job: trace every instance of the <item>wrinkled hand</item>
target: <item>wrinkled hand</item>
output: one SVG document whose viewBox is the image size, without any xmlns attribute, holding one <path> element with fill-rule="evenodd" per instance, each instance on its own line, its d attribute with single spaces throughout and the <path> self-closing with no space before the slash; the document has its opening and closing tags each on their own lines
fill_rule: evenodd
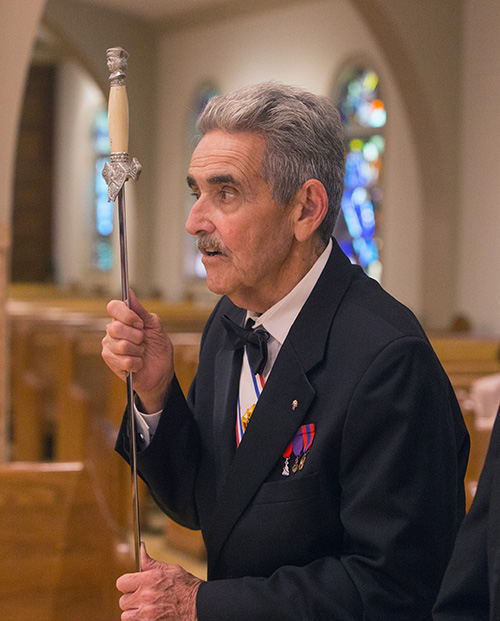
<svg viewBox="0 0 500 621">
<path fill-rule="evenodd" d="M 130 296 L 130 309 L 125 302 L 117 300 L 110 301 L 106 309 L 112 318 L 106 329 L 106 335 L 102 341 L 102 357 L 111 370 L 124 380 L 128 372 L 134 372 L 134 388 L 141 400 L 146 412 L 155 412 L 161 410 L 173 376 L 173 347 L 171 341 L 164 331 L 159 316 L 150 313 L 142 306 L 132 290 Z"/>
<path fill-rule="evenodd" d="M 119 600 L 120 608 L 124 611 L 121 616 L 122 621 L 138 620 L 143 621 L 158 621 L 174 619 L 178 621 L 196 621 L 196 598 L 198 589 L 202 581 L 178 566 L 170 565 L 151 559 L 147 554 L 144 544 L 141 544 L 141 572 L 123 575 L 117 581 L 116 586 L 123 594 Z"/>
</svg>

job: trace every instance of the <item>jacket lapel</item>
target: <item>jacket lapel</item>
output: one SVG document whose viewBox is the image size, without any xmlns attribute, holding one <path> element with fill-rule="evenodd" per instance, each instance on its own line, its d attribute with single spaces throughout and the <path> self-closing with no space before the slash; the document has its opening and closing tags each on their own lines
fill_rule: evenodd
<svg viewBox="0 0 500 621">
<path fill-rule="evenodd" d="M 229 468 L 215 507 L 210 528 L 205 532 L 205 540 L 213 560 L 217 556 L 231 530 L 267 477 L 304 420 L 315 394 L 306 374 L 323 359 L 331 323 L 352 278 L 352 266 L 334 240 L 334 246 L 329 260 L 313 291 L 297 318 L 282 347 L 238 449 L 231 449 L 232 461 L 228 459 L 224 462 Z M 225 426 L 231 420 L 232 439 L 228 442 L 231 447 L 235 447 L 234 436 L 235 405 L 239 379 L 233 379 L 231 396 L 225 400 L 230 410 L 219 409 L 225 414 Z M 227 448 L 221 448 L 222 453 L 227 456 Z"/>
<path fill-rule="evenodd" d="M 250 501 L 265 480 L 297 430 L 310 405 L 315 393 L 306 376 L 299 361 L 290 346 L 285 343 L 279 356 L 280 361 L 287 359 L 287 364 L 276 361 L 265 388 L 260 397 L 241 443 L 235 452 L 212 517 L 212 525 L 206 534 L 207 547 L 214 556 L 218 553 L 231 529 Z"/>
<path fill-rule="evenodd" d="M 235 351 L 222 348 L 216 353 L 215 361 L 214 410 L 213 441 L 218 457 L 216 461 L 217 471 L 216 491 L 218 495 L 224 482 L 227 471 L 234 456 L 236 448 L 235 429 L 237 406 L 237 402 L 243 350 Z M 241 325 L 245 312 L 235 307 L 235 313 L 228 313 L 235 322 Z"/>
</svg>

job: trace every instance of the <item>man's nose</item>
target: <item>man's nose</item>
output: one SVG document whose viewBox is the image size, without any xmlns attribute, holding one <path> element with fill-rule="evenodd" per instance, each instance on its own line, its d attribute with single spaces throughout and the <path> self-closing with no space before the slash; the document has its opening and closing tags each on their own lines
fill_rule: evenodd
<svg viewBox="0 0 500 621">
<path fill-rule="evenodd" d="M 185 228 L 188 233 L 192 235 L 196 235 L 201 232 L 206 232 L 211 233 L 215 231 L 215 226 L 210 218 L 210 210 L 208 204 L 201 197 L 196 200 L 189 213 L 186 223 Z"/>
</svg>

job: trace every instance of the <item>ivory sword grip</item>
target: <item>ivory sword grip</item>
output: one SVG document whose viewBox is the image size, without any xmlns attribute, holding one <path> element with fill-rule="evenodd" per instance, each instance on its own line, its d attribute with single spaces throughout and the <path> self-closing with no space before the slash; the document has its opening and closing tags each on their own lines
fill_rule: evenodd
<svg viewBox="0 0 500 621">
<path fill-rule="evenodd" d="M 129 110 L 127 93 L 125 82 L 128 54 L 123 48 L 118 47 L 116 48 L 111 48 L 107 50 L 107 63 L 110 74 L 109 78 L 110 82 L 110 87 L 108 107 L 108 118 L 111 153 L 128 153 L 129 129 Z"/>
</svg>

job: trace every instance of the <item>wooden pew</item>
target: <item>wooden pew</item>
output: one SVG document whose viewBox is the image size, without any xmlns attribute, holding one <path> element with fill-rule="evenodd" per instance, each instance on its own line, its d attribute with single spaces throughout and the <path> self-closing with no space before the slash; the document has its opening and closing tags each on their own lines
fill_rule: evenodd
<svg viewBox="0 0 500 621">
<path fill-rule="evenodd" d="M 11 376 L 13 433 L 12 458 L 21 460 L 83 461 L 99 483 L 100 493 L 110 517 L 122 528 L 128 528 L 130 521 L 130 476 L 128 468 L 113 450 L 116 435 L 126 403 L 125 384 L 107 369 L 101 358 L 101 342 L 108 318 L 104 316 L 105 303 L 84 303 L 87 312 L 76 311 L 77 304 L 73 301 L 44 302 L 28 300 L 9 304 L 11 327 L 12 371 Z M 152 310 L 162 312 L 162 320 L 171 332 L 176 370 L 181 385 L 186 393 L 196 371 L 201 332 L 206 316 L 200 320 L 200 311 L 182 313 L 179 306 L 171 315 L 164 305 L 155 303 Z M 173 525 L 167 531 L 168 544 L 199 558 L 204 556 L 204 547 L 200 535 Z M 139 483 L 142 528 L 147 528 L 149 500 L 145 486 Z M 179 330 L 199 326 L 198 332 Z"/>
<path fill-rule="evenodd" d="M 482 338 L 471 335 L 443 334 L 437 334 L 430 337 L 431 342 L 455 390 L 470 435 L 471 447 L 467 471 L 465 479 L 466 497 L 466 506 L 468 511 L 473 500 L 488 448 L 491 433 L 491 429 L 478 428 L 472 403 L 470 397 L 470 391 L 472 382 L 487 375 L 498 373 L 500 369 L 499 342 L 495 339 Z"/>
<path fill-rule="evenodd" d="M 133 566 L 129 545 L 122 532 L 114 528 L 101 504 L 92 476 L 81 462 L 36 464 L 30 463 L 0 464 L 0 619 L 15 621 L 112 621 L 121 618 L 118 604 L 119 594 L 115 587 L 115 579 Z"/>
<path fill-rule="evenodd" d="M 486 375 L 500 372 L 499 341 L 495 339 L 475 337 L 470 335 L 437 334 L 429 336 L 435 351 L 450 379 L 456 391 L 464 390 L 468 391 L 472 381 Z"/>
</svg>

